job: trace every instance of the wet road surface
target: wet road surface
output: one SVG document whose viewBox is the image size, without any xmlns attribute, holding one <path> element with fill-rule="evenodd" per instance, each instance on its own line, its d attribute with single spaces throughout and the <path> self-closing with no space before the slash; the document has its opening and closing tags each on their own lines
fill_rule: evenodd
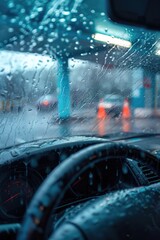
<svg viewBox="0 0 160 240">
<path fill-rule="evenodd" d="M 129 120 L 118 118 L 120 119 L 110 118 L 109 116 L 105 119 L 97 119 L 96 113 L 92 110 L 74 111 L 73 113 L 73 117 L 71 120 L 62 122 L 63 121 L 58 120 L 57 113 L 55 112 L 38 112 L 35 108 L 31 107 L 26 107 L 22 112 L 18 113 L 0 113 L 0 148 L 11 146 L 28 141 L 46 138 L 53 138 L 70 136 L 79 135 L 94 135 L 101 136 L 112 133 L 116 133 L 121 131 L 128 132 L 147 132 L 151 133 L 156 132 L 156 133 L 160 132 L 160 119 L 156 118 L 145 118 L 129 119 Z"/>
</svg>

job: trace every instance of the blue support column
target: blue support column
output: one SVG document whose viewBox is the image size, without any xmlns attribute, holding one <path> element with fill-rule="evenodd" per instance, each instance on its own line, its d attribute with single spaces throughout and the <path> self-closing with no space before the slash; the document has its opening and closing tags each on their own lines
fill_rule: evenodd
<svg viewBox="0 0 160 240">
<path fill-rule="evenodd" d="M 140 68 L 133 70 L 132 75 L 132 101 L 131 99 L 132 108 L 133 110 L 137 108 L 143 108 L 145 107 L 145 103 L 144 99 L 145 91 L 143 85 L 143 70 Z"/>
<path fill-rule="evenodd" d="M 156 107 L 156 96 L 157 98 L 156 93 L 156 73 L 153 73 L 152 71 L 152 108 L 155 109 Z"/>
<path fill-rule="evenodd" d="M 57 85 L 58 103 L 58 114 L 60 119 L 64 120 L 69 118 L 71 114 L 70 93 L 69 76 L 68 61 L 69 60 L 64 58 L 62 59 L 58 59 L 58 70 L 57 68 L 58 74 Z"/>
<path fill-rule="evenodd" d="M 154 114 L 156 96 L 156 74 L 153 72 L 145 68 L 144 69 L 141 68 L 133 70 L 132 81 L 132 109 L 135 116 L 147 117 L 148 116 L 153 116 Z"/>
<path fill-rule="evenodd" d="M 156 73 L 154 72 L 149 71 L 151 70 L 144 69 L 144 79 L 145 95 L 145 107 L 154 110 L 155 106 L 156 84 Z"/>
</svg>

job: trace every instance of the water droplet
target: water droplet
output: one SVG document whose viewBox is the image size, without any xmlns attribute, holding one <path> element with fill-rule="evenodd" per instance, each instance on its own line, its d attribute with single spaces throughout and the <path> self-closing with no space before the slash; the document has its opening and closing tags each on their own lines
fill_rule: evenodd
<svg viewBox="0 0 160 240">
<path fill-rule="evenodd" d="M 76 22 L 77 20 L 77 18 L 73 18 L 72 17 L 71 22 Z"/>
<path fill-rule="evenodd" d="M 92 25 L 93 25 L 93 21 L 90 21 L 89 24 Z"/>
<path fill-rule="evenodd" d="M 71 13 L 69 11 L 63 11 L 62 14 L 67 16 Z"/>
<path fill-rule="evenodd" d="M 42 36 L 40 36 L 36 39 L 40 42 L 44 40 L 44 37 Z"/>
<path fill-rule="evenodd" d="M 62 23 L 66 22 L 65 21 L 65 20 L 66 19 L 62 18 L 58 20 Z"/>
<path fill-rule="evenodd" d="M 103 12 L 102 11 L 100 15 L 102 16 L 105 16 L 105 13 Z"/>
<path fill-rule="evenodd" d="M 9 28 L 8 31 L 9 32 L 11 33 L 15 31 L 14 30 L 13 28 Z"/>
<path fill-rule="evenodd" d="M 12 149 L 11 154 L 13 157 L 17 157 L 19 154 L 19 152 L 15 150 L 13 150 Z"/>
<path fill-rule="evenodd" d="M 73 30 L 72 29 L 71 25 L 70 27 L 69 25 L 66 30 L 69 31 Z"/>
</svg>

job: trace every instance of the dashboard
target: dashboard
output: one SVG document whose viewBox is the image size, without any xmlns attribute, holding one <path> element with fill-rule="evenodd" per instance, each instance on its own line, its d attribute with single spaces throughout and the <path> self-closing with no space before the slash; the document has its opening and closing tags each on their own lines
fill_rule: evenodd
<svg viewBox="0 0 160 240">
<path fill-rule="evenodd" d="M 98 138 L 78 137 L 68 138 L 56 141 L 48 140 L 42 144 L 38 142 L 30 144 L 26 144 L 9 149 L 0 152 L 1 159 L 0 168 L 0 224 L 12 224 L 21 223 L 25 212 L 32 198 L 39 187 L 46 178 L 51 172 L 54 169 L 66 159 L 73 154 L 87 147 L 98 143 L 102 143 L 110 141 L 132 143 L 136 144 L 159 156 L 160 147 L 159 144 L 160 136 L 155 137 L 141 138 L 128 138 L 124 139 L 118 138 L 114 138 L 111 140 Z M 155 183 L 160 182 L 160 177 L 146 164 L 138 163 L 130 159 L 116 159 L 110 158 L 109 160 L 102 157 L 96 164 L 92 165 L 92 164 L 86 169 L 82 169 L 79 175 L 75 178 L 74 182 L 70 184 L 69 189 L 65 194 L 61 203 L 57 208 L 56 213 L 56 219 L 61 217 L 64 210 L 68 208 L 95 198 L 102 195 L 118 190 L 131 188 L 137 186 L 149 185 Z M 55 215 L 53 217 L 56 224 Z"/>
</svg>

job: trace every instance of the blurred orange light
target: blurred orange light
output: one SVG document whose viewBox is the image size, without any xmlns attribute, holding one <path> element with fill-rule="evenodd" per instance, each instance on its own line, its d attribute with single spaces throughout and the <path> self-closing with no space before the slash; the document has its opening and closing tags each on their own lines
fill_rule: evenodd
<svg viewBox="0 0 160 240">
<path fill-rule="evenodd" d="M 48 100 L 44 100 L 46 101 L 43 101 L 43 104 L 44 106 L 48 106 L 49 104 Z"/>
</svg>

